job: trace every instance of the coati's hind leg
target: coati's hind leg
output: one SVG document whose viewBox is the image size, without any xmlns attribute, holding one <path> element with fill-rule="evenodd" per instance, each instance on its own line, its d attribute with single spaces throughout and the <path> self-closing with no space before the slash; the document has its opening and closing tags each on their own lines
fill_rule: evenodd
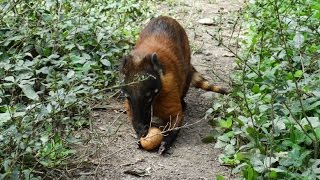
<svg viewBox="0 0 320 180">
<path fill-rule="evenodd" d="M 174 141 L 177 137 L 178 133 L 179 133 L 180 129 L 174 129 L 181 127 L 183 121 L 183 117 L 182 109 L 181 105 L 178 112 L 173 113 L 171 117 L 166 121 L 167 123 L 167 124 L 163 130 L 168 132 L 164 134 L 164 138 L 162 142 L 161 141 L 161 146 L 159 147 L 158 152 L 160 154 L 162 154 L 168 150 Z"/>
<path fill-rule="evenodd" d="M 182 97 L 181 95 L 181 100 L 182 110 L 185 111 L 187 106 L 187 104 L 184 100 L 185 97 L 189 89 L 192 78 L 193 71 L 189 72 L 189 73 L 186 79 L 185 86 L 183 90 Z"/>
<path fill-rule="evenodd" d="M 183 98 L 181 100 L 182 111 L 184 112 L 186 110 L 187 106 L 187 104 Z"/>
</svg>

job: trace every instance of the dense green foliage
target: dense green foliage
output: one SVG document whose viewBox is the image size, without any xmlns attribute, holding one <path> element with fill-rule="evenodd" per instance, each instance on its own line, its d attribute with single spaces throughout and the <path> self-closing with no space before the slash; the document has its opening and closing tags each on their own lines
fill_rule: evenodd
<svg viewBox="0 0 320 180">
<path fill-rule="evenodd" d="M 80 1 L 65 0 L 61 1 L 51 0 L 16 1 L 2 0 L 0 4 L 0 150 L 0 178 L 27 179 L 40 176 L 51 178 L 55 177 L 55 173 L 46 173 L 52 168 L 66 167 L 69 158 L 74 154 L 74 150 L 69 148 L 70 143 L 78 142 L 75 138 L 70 137 L 70 133 L 75 129 L 87 124 L 87 119 L 90 112 L 90 103 L 95 100 L 102 99 L 108 87 L 116 82 L 117 75 L 114 70 L 117 66 L 117 62 L 134 41 L 140 24 L 150 14 L 147 2 L 136 0 L 102 0 Z"/>
<path fill-rule="evenodd" d="M 233 172 L 237 173 L 241 172 L 244 179 L 320 179 L 320 173 L 320 77 L 320 2 L 316 0 L 285 0 L 281 1 L 267 0 L 257 0 L 247 6 L 241 15 L 244 38 L 241 42 L 241 51 L 236 54 L 237 60 L 237 67 L 232 76 L 233 90 L 231 95 L 219 103 L 215 102 L 209 113 L 213 111 L 223 113 L 211 135 L 217 138 L 216 148 L 224 148 L 224 153 L 219 158 L 222 163 L 234 167 Z"/>
</svg>

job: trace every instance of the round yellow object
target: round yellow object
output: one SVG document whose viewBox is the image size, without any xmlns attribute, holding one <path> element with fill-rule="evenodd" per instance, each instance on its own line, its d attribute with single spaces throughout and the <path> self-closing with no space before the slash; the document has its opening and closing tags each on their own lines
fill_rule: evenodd
<svg viewBox="0 0 320 180">
<path fill-rule="evenodd" d="M 161 143 L 163 139 L 163 134 L 162 136 L 161 131 L 160 129 L 155 127 L 151 127 L 148 132 L 148 133 L 146 137 L 142 137 L 140 140 L 141 145 L 144 149 L 148 150 L 152 150 L 160 146 Z"/>
</svg>

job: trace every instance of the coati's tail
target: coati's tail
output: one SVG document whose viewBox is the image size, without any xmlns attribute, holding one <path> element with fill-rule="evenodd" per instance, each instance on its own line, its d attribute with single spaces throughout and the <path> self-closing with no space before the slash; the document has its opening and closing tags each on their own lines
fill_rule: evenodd
<svg viewBox="0 0 320 180">
<path fill-rule="evenodd" d="M 193 66 L 192 69 L 192 80 L 191 82 L 194 87 L 199 88 L 200 88 L 207 91 L 211 91 L 223 94 L 228 94 L 228 91 L 224 88 L 220 86 L 210 84 L 208 80 L 207 80 L 198 72 L 197 71 Z"/>
</svg>

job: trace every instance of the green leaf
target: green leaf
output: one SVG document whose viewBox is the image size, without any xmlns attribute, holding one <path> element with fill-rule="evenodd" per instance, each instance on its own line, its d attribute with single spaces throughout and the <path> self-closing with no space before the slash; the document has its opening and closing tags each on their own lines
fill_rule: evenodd
<svg viewBox="0 0 320 180">
<path fill-rule="evenodd" d="M 286 75 L 287 80 L 293 80 L 293 76 L 291 72 L 290 74 L 289 71 Z"/>
<path fill-rule="evenodd" d="M 218 160 L 219 158 L 219 161 L 221 164 L 234 166 L 235 165 L 239 164 L 239 161 L 232 158 L 230 158 L 227 156 L 223 154 L 220 154 Z"/>
<path fill-rule="evenodd" d="M 19 36 L 14 36 L 8 39 L 9 40 L 11 41 L 12 40 L 16 41 L 19 40 L 23 39 L 25 36 L 21 35 L 17 35 Z"/>
<path fill-rule="evenodd" d="M 228 145 L 229 144 L 220 140 L 218 140 L 214 147 L 215 148 L 222 148 Z"/>
<path fill-rule="evenodd" d="M 255 84 L 252 88 L 252 92 L 255 93 L 259 93 L 260 92 L 260 88 L 258 84 Z"/>
<path fill-rule="evenodd" d="M 73 77 L 75 73 L 75 71 L 71 70 L 67 73 L 67 78 L 69 78 L 69 79 Z"/>
<path fill-rule="evenodd" d="M 297 33 L 296 33 L 293 39 L 294 47 L 298 49 L 299 47 L 300 49 L 304 41 L 304 36 L 299 32 Z"/>
<path fill-rule="evenodd" d="M 5 171 L 9 171 L 9 168 L 12 162 L 12 160 L 8 158 L 9 159 L 5 159 L 2 163 L 2 165 Z"/>
<path fill-rule="evenodd" d="M 272 163 L 273 164 L 279 161 L 279 157 L 265 157 L 264 160 L 264 166 L 268 168 L 272 167 Z"/>
<path fill-rule="evenodd" d="M 260 113 L 266 112 L 266 111 L 270 109 L 270 105 L 263 105 L 265 104 L 261 105 L 260 104 L 259 109 Z"/>
<path fill-rule="evenodd" d="M 75 44 L 71 43 L 73 44 L 70 44 L 64 47 L 68 50 L 72 50 L 75 46 Z"/>
<path fill-rule="evenodd" d="M 320 128 L 317 128 L 313 131 L 315 131 L 317 137 L 320 139 Z"/>
<path fill-rule="evenodd" d="M 6 81 L 15 82 L 15 78 L 12 76 L 7 76 L 9 77 L 5 77 L 4 80 Z"/>
<path fill-rule="evenodd" d="M 45 145 L 48 141 L 49 139 L 48 135 L 44 135 L 42 136 L 41 136 L 40 140 L 43 142 L 41 143 Z"/>
<path fill-rule="evenodd" d="M 45 67 L 40 68 L 42 69 L 36 70 L 36 74 L 41 74 L 39 73 L 45 74 L 49 74 L 49 69 L 46 65 Z"/>
<path fill-rule="evenodd" d="M 301 70 L 297 70 L 294 75 L 294 77 L 298 78 L 302 77 L 303 73 L 303 71 Z"/>
<path fill-rule="evenodd" d="M 255 138 L 258 137 L 259 133 L 260 132 L 256 132 L 258 131 L 254 128 L 249 126 L 249 127 L 246 128 L 247 133 L 249 133 L 249 135 Z"/>
<path fill-rule="evenodd" d="M 13 117 L 24 117 L 26 114 L 26 112 L 14 112 L 13 115 Z"/>
<path fill-rule="evenodd" d="M 277 119 L 273 120 L 276 122 L 274 124 L 276 128 L 280 130 L 284 130 L 286 127 L 285 122 L 284 124 L 283 119 Z"/>
<path fill-rule="evenodd" d="M 4 113 L 0 113 L 0 127 L 5 123 L 9 121 L 11 118 L 11 116 L 9 112 L 8 111 Z"/>
<path fill-rule="evenodd" d="M 210 108 L 206 111 L 205 115 L 205 119 L 207 119 L 207 117 L 213 113 L 214 109 L 213 108 Z"/>
<path fill-rule="evenodd" d="M 259 172 L 257 173 L 261 173 L 265 170 L 266 166 L 265 168 L 263 161 L 259 158 L 262 156 L 254 156 L 251 160 L 251 162 L 255 171 Z"/>
<path fill-rule="evenodd" d="M 307 118 L 303 118 L 301 121 L 301 125 L 304 126 L 309 126 L 311 123 L 312 128 L 311 126 L 312 130 L 313 128 L 317 128 L 320 127 L 320 122 L 319 117 L 309 117 Z"/>
<path fill-rule="evenodd" d="M 315 161 L 312 166 L 312 171 L 316 174 L 318 175 L 316 176 L 320 176 L 320 159 L 319 159 L 315 160 Z"/>
<path fill-rule="evenodd" d="M 240 120 L 243 124 L 247 124 L 250 120 L 250 119 L 246 117 L 239 115 L 241 116 L 238 116 L 239 122 Z"/>
<path fill-rule="evenodd" d="M 216 175 L 216 180 L 225 180 L 224 176 L 220 175 Z"/>
<path fill-rule="evenodd" d="M 40 163 L 41 164 L 45 167 L 47 167 L 51 164 L 47 161 L 44 160 L 40 161 Z"/>
<path fill-rule="evenodd" d="M 106 59 L 102 59 L 101 62 L 102 64 L 108 67 L 112 65 L 111 64 L 110 61 Z"/>
<path fill-rule="evenodd" d="M 30 99 L 35 100 L 39 100 L 39 96 L 38 95 L 34 90 L 32 86 L 28 84 L 19 84 L 19 86 L 22 90 L 26 97 L 28 97 Z"/>
<path fill-rule="evenodd" d="M 79 50 L 81 51 L 85 50 L 84 46 L 77 44 L 76 44 Z"/>
<path fill-rule="evenodd" d="M 271 168 L 269 169 L 276 172 L 280 172 L 283 173 L 287 171 L 285 169 L 275 168 Z"/>
<path fill-rule="evenodd" d="M 97 32 L 97 42 L 99 43 L 104 36 L 104 33 L 99 32 L 98 34 Z"/>
<path fill-rule="evenodd" d="M 218 137 L 218 139 L 224 142 L 229 142 L 230 140 L 230 134 L 227 134 L 230 132 L 223 134 L 222 135 Z"/>
<path fill-rule="evenodd" d="M 72 64 L 84 64 L 88 61 L 86 59 L 80 56 L 76 55 L 70 55 L 70 58 L 72 62 Z"/>
<path fill-rule="evenodd" d="M 250 167 L 248 168 L 247 169 L 247 178 L 245 179 L 249 180 L 253 180 L 254 178 L 254 170 Z"/>
<path fill-rule="evenodd" d="M 233 145 L 229 144 L 225 147 L 225 152 L 227 155 L 231 155 L 235 153 L 235 147 Z"/>
<path fill-rule="evenodd" d="M 269 177 L 273 179 L 277 179 L 277 175 L 278 176 L 276 171 L 270 171 L 268 174 Z"/>
<path fill-rule="evenodd" d="M 215 102 L 213 105 L 213 109 L 216 110 L 217 110 L 223 105 L 219 102 Z M 211 109 L 211 108 L 210 107 L 210 109 Z"/>
<path fill-rule="evenodd" d="M 228 129 L 229 128 L 232 126 L 232 120 L 230 119 L 226 119 L 228 120 L 221 120 L 217 121 L 219 122 L 219 125 L 220 127 Z"/>
</svg>

